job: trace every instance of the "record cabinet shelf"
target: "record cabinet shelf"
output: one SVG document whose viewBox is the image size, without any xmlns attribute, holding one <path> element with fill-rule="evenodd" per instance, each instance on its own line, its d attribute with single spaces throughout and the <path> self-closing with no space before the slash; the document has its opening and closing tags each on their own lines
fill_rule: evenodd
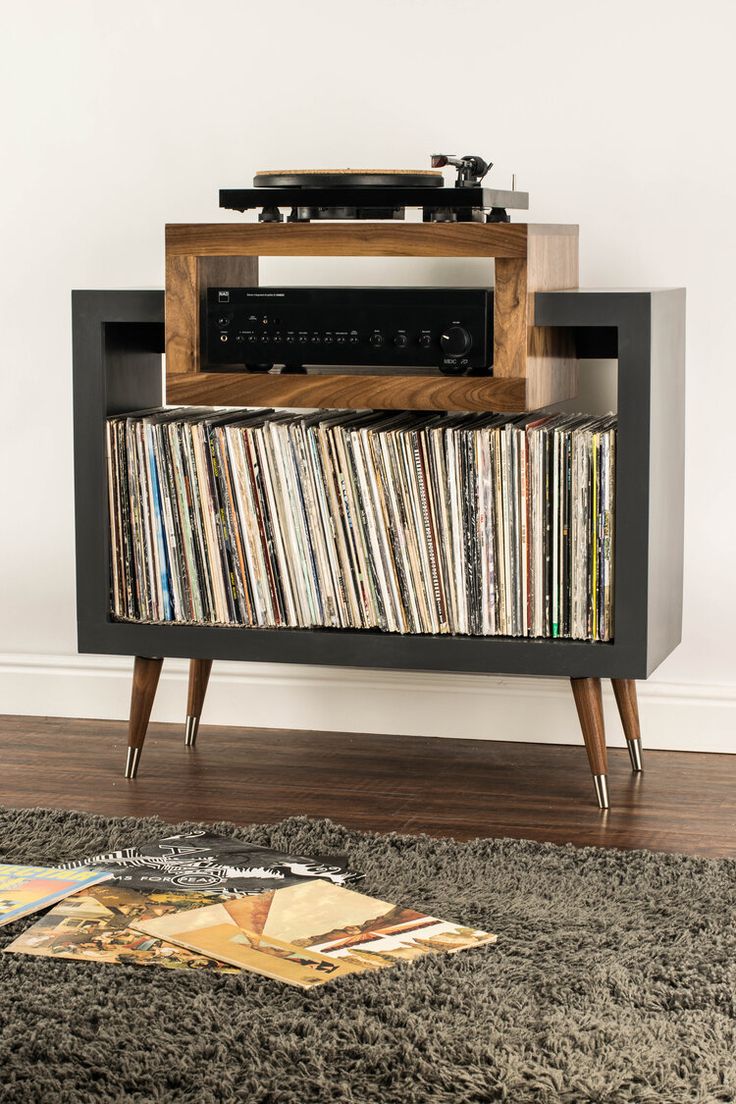
<svg viewBox="0 0 736 1104">
<path fill-rule="evenodd" d="M 608 807 L 606 756 L 600 678 L 612 679 L 634 769 L 641 766 L 635 679 L 645 679 L 679 643 L 681 630 L 684 452 L 684 289 L 538 291 L 527 297 L 524 278 L 524 339 L 513 338 L 528 374 L 499 378 L 516 386 L 537 374 L 536 393 L 569 393 L 575 375 L 570 360 L 618 359 L 618 382 L 614 641 L 607 643 L 521 638 L 409 635 L 346 629 L 261 629 L 209 626 L 142 624 L 113 621 L 110 611 L 105 418 L 163 404 L 279 405 L 274 397 L 249 388 L 263 379 L 236 375 L 244 390 L 224 394 L 181 355 L 183 331 L 179 330 L 179 363 L 164 328 L 163 291 L 75 291 L 73 295 L 76 545 L 78 642 L 79 652 L 135 656 L 126 777 L 135 776 L 164 656 L 191 660 L 186 743 L 193 744 L 213 659 L 570 678 L 600 807 Z M 340 225 L 275 226 L 231 224 L 226 230 L 259 234 L 266 255 L 304 253 L 288 240 L 294 229 L 328 241 L 312 251 L 344 255 L 346 230 Z M 363 243 L 362 255 L 396 256 L 395 227 L 373 228 Z M 224 268 L 208 254 L 200 259 L 212 282 L 239 277 L 237 268 Z M 302 396 L 289 396 L 288 405 L 345 406 L 343 393 L 315 404 L 308 387 Z M 535 330 L 542 333 L 552 384 L 543 381 L 544 361 L 533 364 Z M 203 251 L 221 248 L 220 228 L 201 227 Z M 469 255 L 458 237 L 444 237 L 439 255 Z M 349 227 L 351 255 L 356 254 L 355 235 L 368 234 L 363 223 Z M 468 228 L 416 225 L 411 229 L 432 232 Z M 482 409 L 525 409 L 526 403 L 504 407 L 489 401 Z M 168 377 L 165 392 L 161 357 L 166 348 Z M 364 376 L 345 377 L 353 388 L 361 387 Z M 417 409 L 447 409 L 421 399 Z M 521 227 L 501 224 L 502 231 L 520 232 Z M 197 274 L 190 287 L 199 295 Z M 498 302 L 494 320 L 498 336 Z"/>
</svg>

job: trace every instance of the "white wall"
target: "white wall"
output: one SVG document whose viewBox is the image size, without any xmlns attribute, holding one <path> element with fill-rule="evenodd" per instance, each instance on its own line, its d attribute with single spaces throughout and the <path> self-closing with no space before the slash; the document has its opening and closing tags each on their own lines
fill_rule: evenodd
<svg viewBox="0 0 736 1104">
<path fill-rule="evenodd" d="M 0 301 L 2 332 L 0 604 L 0 710 L 120 717 L 126 711 L 126 665 L 75 657 L 69 289 L 162 286 L 164 222 L 218 220 L 217 188 L 248 184 L 257 168 L 286 166 L 426 166 L 431 151 L 478 152 L 497 162 L 491 181 L 507 186 L 512 170 L 532 195 L 532 220 L 580 222 L 582 283 L 591 286 L 684 285 L 688 287 L 688 384 L 686 587 L 683 643 L 642 691 L 651 745 L 736 750 L 736 597 L 732 427 L 736 396 L 732 345 L 735 167 L 733 134 L 735 10 L 728 0 L 597 3 L 581 0 L 497 4 L 476 0 L 350 4 L 335 2 L 260 4 L 222 0 L 215 5 L 176 0 L 115 5 L 84 0 L 30 0 L 7 8 L 0 43 L 2 126 Z M 431 680 L 431 712 L 423 678 L 311 671 L 229 667 L 211 689 L 210 720 L 413 731 L 415 709 L 425 733 L 531 739 L 543 719 L 554 738 L 578 740 L 573 712 L 562 687 L 478 678 Z M 331 270 L 327 260 L 307 270 L 285 260 L 265 273 L 273 280 L 397 278 L 388 261 Z M 158 717 L 181 716 L 181 664 L 162 688 Z M 429 261 L 423 269 L 400 269 L 400 280 L 445 278 Z M 479 272 L 460 262 L 452 277 L 476 279 Z M 324 677 L 330 678 L 333 706 L 324 708 Z"/>
</svg>

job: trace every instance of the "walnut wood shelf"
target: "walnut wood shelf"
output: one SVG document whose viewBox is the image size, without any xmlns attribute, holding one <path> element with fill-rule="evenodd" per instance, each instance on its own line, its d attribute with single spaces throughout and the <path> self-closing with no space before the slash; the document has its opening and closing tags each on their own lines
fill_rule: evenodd
<svg viewBox="0 0 736 1104">
<path fill-rule="evenodd" d="M 279 375 L 220 372 L 216 373 L 193 373 L 167 379 L 167 401 L 172 404 L 353 409 L 361 410 L 370 409 L 493 411 L 514 413 L 526 410 L 526 381 L 522 379 L 497 379 L 493 377 L 398 376 L 329 374 L 321 375 Z"/>
<path fill-rule="evenodd" d="M 578 288 L 578 226 L 559 225 L 458 223 L 452 224 L 335 222 L 331 223 L 242 223 L 174 225 L 166 226 L 166 365 L 168 401 L 211 404 L 309 407 L 476 411 L 488 410 L 511 412 L 537 409 L 575 396 L 578 366 L 571 336 L 561 327 L 542 327 L 534 316 L 534 296 L 542 291 Z M 493 305 L 493 377 L 455 379 L 415 376 L 306 375 L 280 376 L 215 371 L 201 360 L 201 320 L 207 287 L 228 284 L 255 286 L 258 282 L 258 258 L 262 256 L 465 257 L 485 258 L 495 266 Z"/>
<path fill-rule="evenodd" d="M 166 229 L 167 256 L 298 256 L 449 257 L 497 257 L 523 259 L 527 257 L 530 223 L 453 223 L 361 222 L 270 223 L 242 222 L 207 224 L 167 224 Z M 546 227 L 552 232 L 575 234 L 578 227 L 556 226 Z M 531 224 L 535 233 L 539 228 Z"/>
</svg>

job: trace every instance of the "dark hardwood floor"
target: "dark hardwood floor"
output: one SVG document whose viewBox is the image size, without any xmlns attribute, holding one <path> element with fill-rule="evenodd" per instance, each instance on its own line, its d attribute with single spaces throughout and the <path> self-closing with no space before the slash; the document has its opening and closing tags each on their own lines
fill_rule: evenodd
<svg viewBox="0 0 736 1104">
<path fill-rule="evenodd" d="M 273 822 L 290 815 L 324 816 L 356 829 L 446 835 L 462 840 L 479 836 L 506 836 L 547 841 L 684 852 L 712 856 L 736 855 L 736 756 L 645 751 L 645 774 L 632 775 L 626 750 L 609 750 L 610 812 L 597 811 L 584 747 L 429 738 L 201 727 L 195 750 L 184 747 L 183 726 L 151 724 L 142 755 L 139 778 L 127 783 L 123 778 L 127 727 L 121 722 L 0 716 L 0 804 L 19 807 L 46 806 L 115 815 L 159 815 L 167 820 L 230 820 L 238 823 Z"/>
</svg>

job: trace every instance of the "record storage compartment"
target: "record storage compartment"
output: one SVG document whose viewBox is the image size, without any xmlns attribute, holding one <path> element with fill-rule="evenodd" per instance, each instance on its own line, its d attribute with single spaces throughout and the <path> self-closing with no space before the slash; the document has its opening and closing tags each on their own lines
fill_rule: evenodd
<svg viewBox="0 0 736 1104">
<path fill-rule="evenodd" d="M 78 646 L 81 653 L 278 662 L 344 666 L 570 677 L 574 680 L 632 680 L 646 678 L 679 643 L 681 630 L 684 446 L 684 289 L 537 291 L 527 299 L 525 288 L 523 313 L 530 323 L 523 347 L 532 348 L 531 327 L 538 328 L 554 358 L 536 362 L 534 372 L 559 380 L 560 350 L 580 361 L 606 359 L 618 361 L 618 442 L 617 446 L 614 641 L 605 643 L 525 638 L 405 635 L 362 629 L 267 629 L 188 625 L 137 624 L 113 620 L 110 610 L 110 562 L 105 445 L 105 418 L 169 404 L 279 405 L 274 396 L 247 394 L 223 395 L 221 380 L 207 381 L 210 373 L 178 372 L 167 350 L 168 384 L 164 392 L 162 356 L 165 350 L 164 293 L 159 291 L 75 291 L 73 297 L 76 537 Z M 242 377 L 222 374 L 236 388 L 298 386 L 323 377 Z M 286 229 L 324 241 L 325 226 L 234 226 L 227 228 L 270 237 Z M 358 223 L 311 252 L 323 255 L 347 255 L 341 235 L 366 236 L 371 228 Z M 505 409 L 530 409 L 528 380 L 518 376 L 509 378 L 517 396 Z M 352 249 L 356 255 L 428 255 L 422 240 L 414 254 L 386 245 L 377 253 L 373 236 L 369 250 Z M 364 396 L 346 405 L 344 387 L 359 389 L 364 376 L 344 377 L 342 396 L 324 406 L 369 405 Z M 569 395 L 569 373 L 556 394 L 548 388 L 546 403 Z M 291 396 L 282 405 L 323 405 L 307 392 L 302 401 Z M 400 230 L 430 232 L 450 228 L 413 225 Z M 291 239 L 286 254 L 303 255 L 297 239 Z M 218 271 L 212 282 L 221 279 L 223 269 L 207 257 L 203 263 Z M 415 409 L 448 409 L 446 405 L 419 405 Z M 396 234 L 397 227 L 377 227 L 377 232 Z M 212 238 L 205 237 L 203 248 L 212 248 Z M 262 252 L 283 256 L 272 246 Z M 455 378 L 439 381 L 456 386 Z"/>
</svg>

